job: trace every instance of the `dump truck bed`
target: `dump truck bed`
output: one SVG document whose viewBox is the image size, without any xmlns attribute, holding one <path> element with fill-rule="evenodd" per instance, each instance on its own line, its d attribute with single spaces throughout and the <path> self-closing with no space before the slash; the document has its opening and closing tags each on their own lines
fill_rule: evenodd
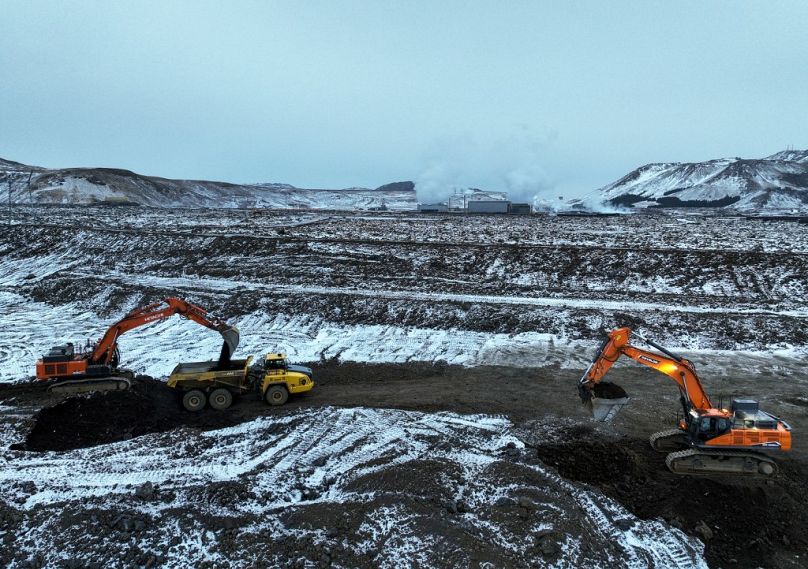
<svg viewBox="0 0 808 569">
<path fill-rule="evenodd" d="M 232 360 L 222 365 L 217 361 L 195 362 L 181 363 L 176 366 L 169 377 L 167 385 L 172 388 L 192 389 L 198 387 L 208 387 L 213 383 L 243 390 L 248 388 L 246 378 L 253 359 L 251 355 L 248 359 L 240 360 Z"/>
</svg>

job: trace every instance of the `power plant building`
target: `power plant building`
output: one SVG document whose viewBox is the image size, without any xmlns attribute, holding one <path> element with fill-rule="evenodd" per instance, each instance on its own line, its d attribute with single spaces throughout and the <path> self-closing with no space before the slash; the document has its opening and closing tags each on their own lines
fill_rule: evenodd
<svg viewBox="0 0 808 569">
<path fill-rule="evenodd" d="M 508 214 L 510 202 L 503 200 L 469 200 L 467 203 L 467 212 L 471 213 Z"/>
<path fill-rule="evenodd" d="M 448 212 L 448 208 L 447 204 L 443 203 L 437 203 L 433 204 L 418 204 L 418 212 L 435 213 L 439 213 Z"/>
</svg>

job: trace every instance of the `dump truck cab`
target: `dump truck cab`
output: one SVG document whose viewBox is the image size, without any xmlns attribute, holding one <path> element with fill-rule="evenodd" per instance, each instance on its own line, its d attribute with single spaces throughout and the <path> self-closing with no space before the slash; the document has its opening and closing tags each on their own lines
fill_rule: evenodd
<svg viewBox="0 0 808 569">
<path fill-rule="evenodd" d="M 297 394 L 311 390 L 314 386 L 312 369 L 304 366 L 294 365 L 289 363 L 285 353 L 268 353 L 252 367 L 251 374 L 255 378 L 256 386 L 269 405 L 283 405 L 288 399 L 289 394 Z"/>
</svg>

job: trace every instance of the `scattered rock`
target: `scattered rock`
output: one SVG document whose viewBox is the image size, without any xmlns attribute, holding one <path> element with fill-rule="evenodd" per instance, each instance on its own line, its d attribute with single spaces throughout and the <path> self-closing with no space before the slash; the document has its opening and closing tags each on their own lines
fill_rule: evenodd
<svg viewBox="0 0 808 569">
<path fill-rule="evenodd" d="M 520 507 L 530 510 L 535 510 L 538 506 L 534 501 L 529 498 L 523 496 L 518 498 L 518 503 Z"/>
<path fill-rule="evenodd" d="M 616 526 L 623 531 L 626 531 L 630 529 L 634 525 L 634 521 L 629 519 L 620 519 L 615 522 Z"/>
<path fill-rule="evenodd" d="M 539 548 L 542 555 L 546 558 L 553 558 L 558 556 L 561 552 L 562 548 L 560 542 L 560 536 L 554 533 L 549 533 L 539 537 Z"/>
<path fill-rule="evenodd" d="M 712 530 L 704 521 L 700 521 L 694 529 L 694 533 L 704 542 L 711 540 L 714 536 L 714 532 Z"/>
<path fill-rule="evenodd" d="M 683 531 L 685 530 L 685 524 L 684 520 L 680 517 L 676 516 L 668 520 L 668 523 L 673 527 Z"/>
<path fill-rule="evenodd" d="M 501 497 L 496 500 L 493 505 L 496 507 L 505 507 L 514 506 L 518 505 L 518 502 L 512 498 L 508 497 Z"/>
<path fill-rule="evenodd" d="M 149 480 L 136 489 L 135 494 L 140 499 L 148 501 L 153 499 L 155 495 L 154 486 Z"/>
</svg>

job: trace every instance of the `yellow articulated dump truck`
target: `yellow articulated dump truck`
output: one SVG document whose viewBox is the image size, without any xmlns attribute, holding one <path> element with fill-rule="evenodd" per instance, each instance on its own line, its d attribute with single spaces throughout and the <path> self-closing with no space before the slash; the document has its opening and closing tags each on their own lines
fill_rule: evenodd
<svg viewBox="0 0 808 569">
<path fill-rule="evenodd" d="M 239 360 L 181 363 L 175 367 L 167 382 L 168 387 L 183 392 L 182 403 L 185 409 L 195 412 L 204 409 L 207 403 L 212 409 L 222 410 L 227 408 L 232 404 L 233 396 L 251 392 L 255 393 L 271 405 L 276 406 L 286 404 L 290 394 L 294 395 L 310 391 L 315 386 L 311 368 L 289 364 L 285 354 L 281 353 L 269 353 L 253 365 L 253 356 L 243 360 Z"/>
</svg>

